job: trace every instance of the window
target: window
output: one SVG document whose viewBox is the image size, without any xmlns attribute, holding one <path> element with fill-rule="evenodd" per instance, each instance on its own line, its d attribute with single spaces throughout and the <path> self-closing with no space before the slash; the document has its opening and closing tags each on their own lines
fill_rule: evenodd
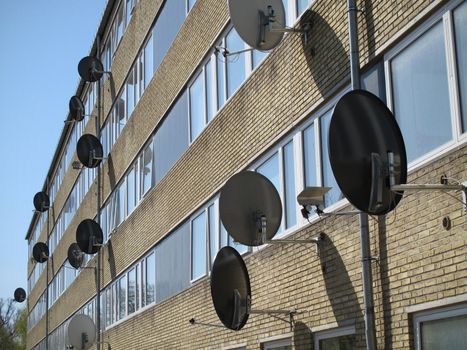
<svg viewBox="0 0 467 350">
<path fill-rule="evenodd" d="M 246 78 L 245 73 L 245 53 L 240 53 L 233 56 L 229 56 L 226 63 L 227 79 L 227 97 L 230 97 L 236 91 Z M 236 31 L 232 28 L 226 37 L 226 46 L 230 52 L 234 52 L 239 51 L 245 49 L 245 44 Z"/>
<path fill-rule="evenodd" d="M 454 350 L 459 349 L 464 349 L 467 342 L 467 334 L 465 330 L 467 329 L 467 305 L 463 304 L 442 309 L 430 310 L 415 314 L 413 319 L 415 335 L 415 350 L 421 350 L 450 349 Z"/>
<path fill-rule="evenodd" d="M 212 204 L 208 207 L 208 218 L 209 240 L 209 253 L 210 251 L 209 258 L 210 258 L 209 265 L 211 268 L 215 258 L 215 257 L 219 248 L 219 236 L 218 231 L 216 225 L 216 213 L 215 206 L 216 205 Z"/>
<path fill-rule="evenodd" d="M 142 186 L 141 187 L 143 196 L 151 187 L 153 183 L 152 181 L 153 173 L 153 144 L 152 140 L 150 140 L 143 153 L 141 157 L 140 165 L 141 165 L 140 177 Z"/>
<path fill-rule="evenodd" d="M 194 280 L 200 278 L 206 274 L 206 258 L 207 254 L 206 249 L 206 214 L 204 210 L 201 214 L 191 221 L 191 279 Z"/>
<path fill-rule="evenodd" d="M 119 279 L 118 284 L 118 318 L 119 320 L 125 317 L 126 316 L 126 312 L 127 298 L 126 300 L 127 291 L 126 287 L 127 281 L 126 274 Z"/>
<path fill-rule="evenodd" d="M 332 188 L 325 196 L 325 205 L 328 206 L 337 202 L 343 198 L 342 194 L 333 173 L 330 162 L 329 158 L 328 139 L 329 129 L 332 113 L 332 111 L 328 111 L 320 118 L 321 136 L 321 155 L 322 167 L 323 185 Z"/>
<path fill-rule="evenodd" d="M 204 76 L 202 71 L 196 78 L 192 84 L 189 89 L 190 123 L 190 138 L 192 142 L 195 139 L 203 129 L 205 125 L 206 121 L 206 114 L 204 93 L 205 89 L 204 84 Z"/>
<path fill-rule="evenodd" d="M 155 301 L 155 254 L 153 251 L 145 260 L 145 266 L 146 270 L 145 277 L 145 305 L 147 305 Z"/>
<path fill-rule="evenodd" d="M 289 141 L 283 148 L 284 160 L 284 173 L 285 207 L 286 208 L 285 223 L 286 228 L 289 228 L 295 226 L 297 221 L 296 218 L 297 213 L 296 208 L 295 180 L 294 170 L 295 170 L 293 141 Z"/>
<path fill-rule="evenodd" d="M 196 2 L 196 0 L 187 0 L 187 14 L 190 11 Z"/>
<path fill-rule="evenodd" d="M 460 93 L 462 120 L 462 131 L 467 133 L 467 67 L 465 63 L 467 60 L 467 2 L 465 2 L 453 11 L 454 23 L 455 37 L 457 60 L 457 69 Z"/>
<path fill-rule="evenodd" d="M 150 81 L 151 81 L 154 71 L 153 72 L 154 64 L 154 52 L 153 37 L 151 34 L 144 48 L 144 72 L 145 88 L 148 86 Z"/>
<path fill-rule="evenodd" d="M 135 267 L 128 272 L 128 307 L 127 305 L 128 314 L 130 314 L 136 311 L 137 309 L 137 286 L 136 281 L 137 283 L 136 275 L 137 275 L 136 271 L 136 267 Z"/>
<path fill-rule="evenodd" d="M 316 154 L 316 146 L 315 127 L 314 123 L 309 126 L 303 131 L 303 147 L 304 165 L 305 187 L 316 186 L 318 185 L 316 167 L 317 169 Z"/>
<path fill-rule="evenodd" d="M 412 161 L 435 148 L 449 141 L 452 137 L 451 128 L 450 107 L 445 44 L 444 40 L 443 23 L 439 22 L 391 60 L 391 71 L 394 113 L 402 132 L 406 147 L 408 160 Z"/>
<path fill-rule="evenodd" d="M 136 195 L 136 177 L 135 166 L 132 166 L 126 178 L 127 190 L 127 215 L 129 215 L 133 210 L 136 206 L 137 202 Z"/>
<path fill-rule="evenodd" d="M 313 347 L 317 350 L 352 350 L 356 348 L 355 326 L 348 326 L 324 331 L 315 333 L 314 338 L 315 346 Z"/>
<path fill-rule="evenodd" d="M 292 350 L 292 343 L 290 338 L 286 338 L 288 339 L 283 339 L 279 340 L 266 342 L 262 344 L 262 350 L 273 350 L 271 349 L 280 350 Z"/>
</svg>

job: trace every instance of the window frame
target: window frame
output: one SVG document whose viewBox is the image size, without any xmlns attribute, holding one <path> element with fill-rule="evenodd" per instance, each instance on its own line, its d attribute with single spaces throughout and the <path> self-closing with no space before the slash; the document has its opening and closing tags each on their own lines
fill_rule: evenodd
<svg viewBox="0 0 467 350">
<path fill-rule="evenodd" d="M 267 340 L 261 342 L 261 350 L 270 350 L 286 346 L 291 346 L 292 348 L 292 338 L 289 336 L 280 339 L 272 340 L 267 341 Z"/>
<path fill-rule="evenodd" d="M 441 155 L 467 141 L 467 132 L 462 133 L 462 114 L 460 102 L 460 91 L 457 68 L 458 67 L 455 38 L 453 12 L 465 0 L 456 0 L 442 7 L 429 18 L 411 32 L 388 52 L 384 54 L 384 68 L 387 105 L 390 110 L 394 111 L 394 102 L 392 71 L 391 66 L 392 59 L 402 52 L 436 25 L 442 22 L 445 52 L 448 88 L 450 112 L 451 131 L 452 135 L 451 139 L 443 144 L 436 147 L 416 158 L 407 165 L 409 171 L 424 165 L 440 157 Z"/>
<path fill-rule="evenodd" d="M 343 336 L 348 335 L 356 334 L 356 329 L 355 325 L 348 325 L 350 326 L 345 326 L 337 327 L 321 331 L 315 332 L 314 335 L 314 349 L 316 350 L 320 350 L 319 344 L 320 340 L 335 338 Z"/>
<path fill-rule="evenodd" d="M 423 322 L 447 319 L 453 317 L 467 315 L 467 306 L 467 303 L 458 304 L 440 308 L 435 308 L 422 311 L 413 314 L 414 350 L 422 350 L 421 335 L 421 326 Z"/>
</svg>

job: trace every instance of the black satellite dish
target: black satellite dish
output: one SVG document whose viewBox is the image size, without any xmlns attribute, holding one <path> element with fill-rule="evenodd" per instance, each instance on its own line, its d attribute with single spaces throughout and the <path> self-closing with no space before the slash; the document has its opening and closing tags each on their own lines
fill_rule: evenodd
<svg viewBox="0 0 467 350">
<path fill-rule="evenodd" d="M 81 78 L 87 82 L 94 82 L 100 79 L 104 73 L 103 66 L 102 62 L 96 58 L 91 56 L 87 56 L 80 60 L 78 67 L 78 72 Z"/>
<path fill-rule="evenodd" d="M 98 138 L 91 134 L 85 134 L 77 141 L 77 155 L 79 160 L 85 167 L 92 168 L 98 167 L 103 158 L 103 147 Z"/>
<path fill-rule="evenodd" d="M 78 269 L 82 266 L 84 254 L 77 243 L 72 243 L 69 247 L 67 253 L 67 257 L 70 264 L 70 265 L 76 269 Z"/>
<path fill-rule="evenodd" d="M 84 219 L 78 226 L 76 232 L 76 241 L 79 247 L 84 253 L 89 254 L 94 254 L 98 252 L 100 248 L 103 243 L 103 234 L 102 230 L 100 226 L 96 221 L 89 219 Z"/>
<path fill-rule="evenodd" d="M 258 173 L 250 171 L 245 171 L 232 176 L 223 187 L 220 194 L 219 204 L 220 216 L 225 228 L 234 239 L 236 241 L 242 244 L 250 246 L 257 246 L 262 244 L 274 237 L 280 226 L 282 218 L 282 209 L 280 197 L 274 185 L 264 176 Z"/>
<path fill-rule="evenodd" d="M 74 120 L 78 121 L 82 121 L 84 119 L 85 115 L 85 107 L 83 101 L 77 96 L 72 96 L 70 99 L 69 104 L 69 108 L 70 114 Z"/>
<path fill-rule="evenodd" d="M 37 242 L 33 247 L 33 257 L 36 262 L 40 263 L 44 263 L 48 259 L 49 255 L 49 250 L 48 245 L 42 242 Z"/>
<path fill-rule="evenodd" d="M 22 288 L 17 288 L 14 292 L 14 300 L 19 303 L 23 303 L 26 298 L 26 291 Z"/>
<path fill-rule="evenodd" d="M 46 192 L 42 191 L 37 193 L 36 193 L 33 199 L 33 203 L 36 211 L 40 212 L 44 212 L 48 210 L 50 206 L 50 199 Z"/>
<path fill-rule="evenodd" d="M 389 180 L 388 167 L 390 163 L 396 165 L 395 182 L 400 185 L 407 181 L 407 161 L 405 147 L 401 132 L 393 115 L 387 107 L 378 97 L 364 90 L 354 90 L 344 95 L 335 106 L 329 129 L 329 154 L 331 166 L 338 185 L 347 199 L 358 209 L 369 214 L 378 215 L 385 214 L 393 210 L 402 198 L 402 194 L 391 191 Z M 388 155 L 395 160 L 388 161 Z"/>
<path fill-rule="evenodd" d="M 248 272 L 245 264 L 239 253 L 232 247 L 227 246 L 220 249 L 213 264 L 211 275 L 211 294 L 215 310 L 220 320 L 227 328 L 238 331 L 243 328 L 247 321 L 249 316 L 249 306 L 251 299 L 251 290 Z"/>
</svg>

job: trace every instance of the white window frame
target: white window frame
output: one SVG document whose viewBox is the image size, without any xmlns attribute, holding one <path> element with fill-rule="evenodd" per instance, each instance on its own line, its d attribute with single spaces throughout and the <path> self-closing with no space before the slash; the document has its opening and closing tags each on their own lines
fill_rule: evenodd
<svg viewBox="0 0 467 350">
<path fill-rule="evenodd" d="M 292 346 L 292 338 L 290 337 L 286 337 L 288 338 L 279 339 L 277 340 L 265 341 L 261 343 L 261 349 L 264 350 L 270 350 L 275 349 L 279 347 L 290 346 Z"/>
<path fill-rule="evenodd" d="M 352 326 L 349 326 L 334 328 L 314 333 L 314 349 L 316 350 L 320 350 L 319 345 L 319 341 L 321 340 L 339 337 L 347 335 L 356 334 L 356 330 L 354 325 L 350 325 Z"/>
<path fill-rule="evenodd" d="M 467 131 L 462 135 L 462 118 L 460 100 L 460 94 L 458 81 L 457 62 L 455 47 L 453 12 L 464 0 L 458 0 L 449 3 L 441 8 L 432 16 L 411 33 L 392 49 L 385 54 L 384 59 L 384 65 L 386 86 L 387 106 L 392 112 L 394 109 L 394 103 L 392 78 L 391 61 L 400 53 L 433 27 L 441 22 L 443 27 L 446 63 L 450 109 L 450 115 L 452 138 L 445 143 L 435 148 L 412 161 L 408 165 L 408 170 L 411 171 L 428 163 L 440 157 L 440 155 L 451 150 L 467 141 Z"/>
<path fill-rule="evenodd" d="M 467 304 L 464 303 L 447 307 L 441 308 L 432 309 L 415 313 L 413 317 L 414 341 L 414 350 L 422 350 L 421 335 L 421 326 L 423 322 L 436 320 L 440 320 L 463 315 L 467 315 Z"/>
</svg>

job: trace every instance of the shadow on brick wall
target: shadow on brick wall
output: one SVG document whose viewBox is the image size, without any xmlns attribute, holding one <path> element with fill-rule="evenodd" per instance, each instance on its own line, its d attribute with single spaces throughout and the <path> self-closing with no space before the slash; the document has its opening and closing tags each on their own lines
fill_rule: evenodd
<svg viewBox="0 0 467 350">
<path fill-rule="evenodd" d="M 363 314 L 358 297 L 354 288 L 347 269 L 343 261 L 339 252 L 330 237 L 326 235 L 324 244 L 322 246 L 320 254 L 320 259 L 325 287 L 334 316 L 338 324 L 342 321 L 353 321 L 357 324 L 363 322 Z"/>
<path fill-rule="evenodd" d="M 312 343 L 312 334 L 310 328 L 305 324 L 301 322 L 295 322 L 294 325 L 294 333 L 293 338 L 294 348 L 297 350 L 308 350 L 313 348 Z"/>
<path fill-rule="evenodd" d="M 381 286 L 381 298 L 383 310 L 383 317 L 384 345 L 384 349 L 390 349 L 393 347 L 392 340 L 392 326 L 391 328 L 392 320 L 392 311 L 390 299 L 390 290 L 388 270 L 388 264 L 386 230 L 386 216 L 378 216 L 379 251 L 379 266 Z"/>
<path fill-rule="evenodd" d="M 311 31 L 306 43 L 304 37 L 302 37 L 302 46 L 306 59 L 308 67 L 316 85 L 322 95 L 326 96 L 335 85 L 336 81 L 348 72 L 349 68 L 349 59 L 340 39 L 339 39 L 331 26 L 316 11 L 307 10 L 301 18 L 299 27 L 303 27 L 307 23 L 311 23 Z"/>
</svg>

